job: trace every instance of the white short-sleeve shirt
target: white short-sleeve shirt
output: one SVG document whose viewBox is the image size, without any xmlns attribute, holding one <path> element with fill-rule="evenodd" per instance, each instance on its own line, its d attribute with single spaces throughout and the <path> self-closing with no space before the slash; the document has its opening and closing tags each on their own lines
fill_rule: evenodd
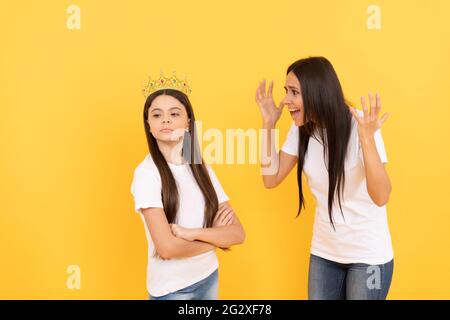
<svg viewBox="0 0 450 320">
<path fill-rule="evenodd" d="M 130 189 L 134 199 L 134 210 L 139 213 L 144 225 L 148 246 L 147 283 L 147 290 L 154 297 L 162 296 L 186 287 L 204 279 L 218 268 L 218 259 L 215 251 L 211 251 L 192 257 L 163 260 L 153 256 L 154 250 L 154 245 L 141 209 L 150 207 L 163 208 L 161 192 L 161 179 L 157 167 L 149 153 L 145 158 L 135 169 Z M 202 228 L 204 220 L 204 208 L 205 202 L 201 191 L 192 173 L 188 164 L 177 165 L 169 163 L 169 167 L 173 174 L 177 185 L 179 196 L 179 208 L 177 214 L 177 224 L 189 228 Z M 208 172 L 220 203 L 224 202 L 229 200 L 211 167 L 207 165 Z"/>
<path fill-rule="evenodd" d="M 316 202 L 313 236 L 311 244 L 311 253 L 326 259 L 341 263 L 354 263 L 383 264 L 393 259 L 393 251 L 385 206 L 379 207 L 373 203 L 367 190 L 362 149 L 360 145 L 356 120 L 352 117 L 352 127 L 345 164 L 345 178 L 344 197 L 341 201 L 343 218 L 336 198 L 333 209 L 333 219 L 336 229 L 335 231 L 330 223 L 328 212 L 328 173 L 324 159 L 324 148 L 321 142 L 310 136 L 304 163 L 303 171 Z M 286 140 L 281 150 L 288 154 L 298 156 L 299 128 L 293 123 L 290 129 Z M 382 136 L 379 129 L 374 136 L 378 153 L 382 162 L 386 164 L 387 158 Z M 363 113 L 358 110 L 359 116 Z"/>
</svg>

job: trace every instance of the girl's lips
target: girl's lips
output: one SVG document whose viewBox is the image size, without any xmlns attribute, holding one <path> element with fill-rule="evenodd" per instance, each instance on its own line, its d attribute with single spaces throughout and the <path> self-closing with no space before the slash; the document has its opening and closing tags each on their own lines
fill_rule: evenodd
<svg viewBox="0 0 450 320">
<path fill-rule="evenodd" d="M 172 129 L 161 129 L 160 132 L 167 133 L 169 133 L 173 131 Z"/>
</svg>

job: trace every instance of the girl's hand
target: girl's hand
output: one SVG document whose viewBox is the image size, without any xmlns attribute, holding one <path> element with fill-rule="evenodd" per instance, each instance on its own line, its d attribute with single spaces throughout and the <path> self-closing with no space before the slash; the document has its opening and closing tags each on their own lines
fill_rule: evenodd
<svg viewBox="0 0 450 320">
<path fill-rule="evenodd" d="M 277 108 L 273 99 L 272 93 L 273 89 L 273 82 L 272 80 L 269 86 L 266 94 L 266 82 L 264 79 L 259 85 L 256 91 L 255 99 L 260 109 L 261 114 L 263 119 L 263 122 L 274 126 L 279 119 L 281 115 L 282 111 L 284 107 L 284 103 L 281 102 L 278 108 Z"/>
<path fill-rule="evenodd" d="M 195 239 L 195 229 L 188 228 L 182 227 L 176 224 L 170 224 L 171 230 L 172 232 L 176 237 L 181 238 L 188 241 L 194 241 Z"/>
<path fill-rule="evenodd" d="M 388 119 L 389 115 L 390 114 L 386 113 L 379 119 L 379 115 L 381 108 L 381 102 L 380 97 L 378 93 L 376 95 L 376 99 L 370 92 L 369 94 L 370 111 L 367 106 L 365 98 L 361 96 L 361 102 L 364 115 L 360 118 L 359 116 L 354 108 L 350 107 L 349 108 L 358 123 L 358 131 L 361 141 L 365 141 L 367 139 L 372 138 L 377 130 L 380 129 L 384 122 Z"/>
<path fill-rule="evenodd" d="M 224 203 L 220 205 L 213 222 L 213 227 L 216 227 L 225 226 L 233 223 L 234 212 L 231 206 L 230 206 L 225 203 Z"/>
</svg>

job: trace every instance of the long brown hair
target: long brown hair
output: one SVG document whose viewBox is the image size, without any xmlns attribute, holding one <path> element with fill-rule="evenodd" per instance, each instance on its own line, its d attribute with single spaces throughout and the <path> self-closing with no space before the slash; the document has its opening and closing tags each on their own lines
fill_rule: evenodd
<svg viewBox="0 0 450 320">
<path fill-rule="evenodd" d="M 173 97 L 179 101 L 185 108 L 190 121 L 189 126 L 189 132 L 184 135 L 182 154 L 184 159 L 188 162 L 193 175 L 203 195 L 205 201 L 204 220 L 203 227 L 211 227 L 216 214 L 218 210 L 218 198 L 201 154 L 196 135 L 195 118 L 192 106 L 187 95 L 180 91 L 171 89 L 163 89 L 150 94 L 147 98 L 144 107 L 143 117 L 145 132 L 150 153 L 161 177 L 162 187 L 161 196 L 166 217 L 169 223 L 176 223 L 177 219 L 177 213 L 179 206 L 179 196 L 176 182 L 167 162 L 160 150 L 155 139 L 152 134 L 148 122 L 148 111 L 154 99 L 161 95 L 168 95 Z"/>
<path fill-rule="evenodd" d="M 343 197 L 345 182 L 345 169 L 344 165 L 352 126 L 352 116 L 348 108 L 349 103 L 345 98 L 337 75 L 331 63 L 325 57 L 311 57 L 294 62 L 288 67 L 287 74 L 292 71 L 301 84 L 301 92 L 303 100 L 305 113 L 305 120 L 312 120 L 299 128 L 299 152 L 297 170 L 297 180 L 299 188 L 299 207 L 297 217 L 305 206 L 305 202 L 302 190 L 302 181 L 301 176 L 310 137 L 315 138 L 324 145 L 324 158 L 327 167 L 329 180 L 328 195 L 328 212 L 331 225 L 335 229 L 332 211 L 336 195 L 341 213 L 344 219 L 341 202 Z"/>
</svg>

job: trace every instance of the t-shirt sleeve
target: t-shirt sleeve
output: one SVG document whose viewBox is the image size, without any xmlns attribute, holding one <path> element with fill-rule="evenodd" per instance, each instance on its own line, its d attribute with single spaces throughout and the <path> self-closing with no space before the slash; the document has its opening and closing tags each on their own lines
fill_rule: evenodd
<svg viewBox="0 0 450 320">
<path fill-rule="evenodd" d="M 287 135 L 287 137 L 281 149 L 284 152 L 291 155 L 298 156 L 298 148 L 299 140 L 298 142 L 299 136 L 299 130 L 295 123 L 293 122 L 291 126 Z"/>
<path fill-rule="evenodd" d="M 210 165 L 207 165 L 209 175 L 212 183 L 216 192 L 218 198 L 218 202 L 219 204 L 223 202 L 228 201 L 229 199 L 227 195 L 224 191 L 214 171 Z"/>
<path fill-rule="evenodd" d="M 374 138 L 377 150 L 378 153 L 382 163 L 387 163 L 388 161 L 386 152 L 382 135 L 380 129 L 379 129 L 375 132 L 374 137 Z M 363 154 L 361 144 L 359 147 L 359 153 L 362 160 L 364 160 L 363 158 Z"/>
<path fill-rule="evenodd" d="M 134 208 L 137 213 L 142 213 L 141 209 L 153 207 L 158 208 L 163 208 L 162 198 L 161 193 L 161 182 L 158 176 L 153 172 L 145 168 L 141 167 L 137 167 L 134 172 L 133 180 L 131 186 L 131 193 L 134 198 Z"/>
</svg>

